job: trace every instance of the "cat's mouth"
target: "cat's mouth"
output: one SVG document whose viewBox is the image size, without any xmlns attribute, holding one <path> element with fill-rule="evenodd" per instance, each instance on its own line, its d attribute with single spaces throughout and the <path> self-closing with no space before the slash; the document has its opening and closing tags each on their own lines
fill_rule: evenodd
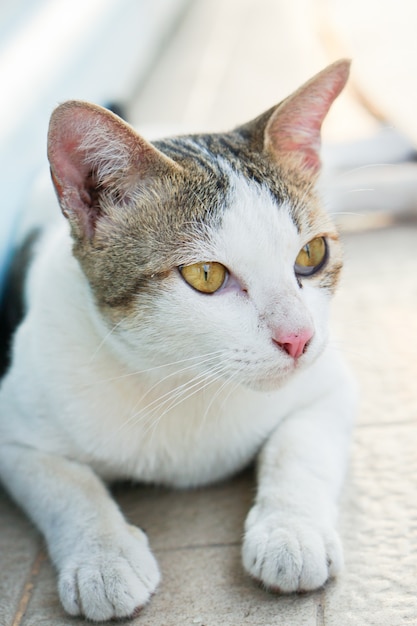
<svg viewBox="0 0 417 626">
<path fill-rule="evenodd" d="M 241 380 L 243 385 L 254 390 L 263 391 L 273 391 L 278 389 L 287 383 L 289 378 L 310 365 L 317 358 L 318 354 L 311 355 L 311 351 L 302 354 L 297 358 L 286 358 L 284 362 L 272 364 L 267 362 L 254 362 L 249 359 L 238 359 L 241 375 Z"/>
<path fill-rule="evenodd" d="M 299 368 L 296 361 L 292 361 L 287 364 L 281 365 L 278 369 L 277 367 L 261 371 L 255 371 L 242 373 L 242 384 L 245 386 L 258 391 L 273 391 L 278 389 L 284 385 L 287 381 Z"/>
</svg>

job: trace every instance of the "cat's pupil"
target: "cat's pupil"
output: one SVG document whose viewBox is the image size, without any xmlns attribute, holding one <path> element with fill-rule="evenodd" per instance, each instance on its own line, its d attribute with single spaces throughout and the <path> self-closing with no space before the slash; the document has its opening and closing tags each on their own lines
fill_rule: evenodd
<svg viewBox="0 0 417 626">
<path fill-rule="evenodd" d="M 295 262 L 295 273 L 302 276 L 311 276 L 322 268 L 327 258 L 327 247 L 325 237 L 316 237 L 301 248 Z"/>
<path fill-rule="evenodd" d="M 201 262 L 185 266 L 180 266 L 179 269 L 180 273 L 185 281 L 191 286 L 198 291 L 209 294 L 214 293 L 220 289 L 224 284 L 228 274 L 227 270 L 221 263 L 215 262 Z"/>
</svg>

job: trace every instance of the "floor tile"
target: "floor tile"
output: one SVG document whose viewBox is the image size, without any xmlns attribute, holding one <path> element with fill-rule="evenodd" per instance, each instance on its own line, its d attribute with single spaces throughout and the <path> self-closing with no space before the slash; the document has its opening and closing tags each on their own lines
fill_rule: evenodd
<svg viewBox="0 0 417 626">
<path fill-rule="evenodd" d="M 37 557 L 40 547 L 40 539 L 37 532 L 26 518 L 8 497 L 0 487 L 0 625 L 9 626 L 17 612 L 26 606 L 26 599 L 30 598 L 31 584 L 35 573 L 32 568 L 37 569 Z"/>
<path fill-rule="evenodd" d="M 417 306 L 417 284 L 414 279 L 417 274 L 417 224 L 411 224 L 345 236 L 344 241 L 346 258 L 341 287 L 334 302 L 333 318 L 336 335 L 331 341 L 334 349 L 343 351 L 350 362 L 357 378 L 361 392 L 361 408 L 357 423 L 380 425 L 386 423 L 416 422 L 417 416 L 417 386 L 415 382 L 417 374 L 417 317 L 415 313 Z"/>
<path fill-rule="evenodd" d="M 240 561 L 240 546 L 229 546 L 164 552 L 157 554 L 162 567 L 163 579 L 160 589 L 137 622 L 137 626 L 176 626 L 180 624 L 204 626 L 234 626 L 246 624 L 251 626 L 279 624 L 290 624 L 294 626 L 316 626 L 317 603 L 321 594 L 314 594 L 303 597 L 280 597 L 270 594 L 259 588 L 243 572 Z"/>
<path fill-rule="evenodd" d="M 243 524 L 255 493 L 255 483 L 252 471 L 247 471 L 232 480 L 205 488 L 186 491 L 178 491 L 152 487 L 119 487 L 116 491 L 117 499 L 130 520 L 144 529 L 148 533 L 153 549 L 163 550 L 235 544 L 240 542 L 243 530 Z"/>
<path fill-rule="evenodd" d="M 361 428 L 357 430 L 349 479 L 343 500 L 341 527 L 345 549 L 346 563 L 344 573 L 326 595 L 325 626 L 341 626 L 341 615 L 345 626 L 397 626 L 417 623 L 417 597 L 415 591 L 417 575 L 417 424 L 411 425 Z"/>
</svg>

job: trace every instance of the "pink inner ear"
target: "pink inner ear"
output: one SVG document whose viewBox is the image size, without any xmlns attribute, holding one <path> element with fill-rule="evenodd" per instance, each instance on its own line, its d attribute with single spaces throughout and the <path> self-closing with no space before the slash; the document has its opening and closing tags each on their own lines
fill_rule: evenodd
<svg viewBox="0 0 417 626">
<path fill-rule="evenodd" d="M 343 60 L 330 66 L 314 77 L 286 100 L 276 110 L 269 121 L 265 131 L 265 146 L 278 158 L 280 154 L 291 153 L 299 155 L 305 168 L 315 173 L 320 167 L 321 126 L 332 104 L 345 85 L 348 77 L 350 62 Z"/>
<path fill-rule="evenodd" d="M 50 143 L 50 158 L 54 184 L 60 198 L 65 188 L 82 188 L 89 173 L 89 166 L 84 162 L 83 153 L 79 151 L 79 146 L 72 142 L 58 141 Z"/>
<path fill-rule="evenodd" d="M 78 104 L 71 106 L 64 105 L 52 115 L 48 140 L 48 155 L 51 167 L 52 180 L 64 215 L 77 225 L 77 232 L 90 238 L 93 234 L 97 217 L 97 213 L 92 194 L 92 183 L 90 176 L 92 166 L 86 158 L 86 151 L 82 148 L 82 144 L 90 125 L 94 124 L 97 112 L 93 109 Z"/>
<path fill-rule="evenodd" d="M 100 112 L 91 106 L 80 103 L 66 103 L 55 110 L 51 118 L 48 137 L 48 155 L 52 172 L 52 176 L 59 198 L 64 199 L 67 194 L 75 190 L 84 191 L 91 169 L 91 165 L 86 157 L 86 152 L 82 145 L 90 129 L 97 125 Z"/>
</svg>

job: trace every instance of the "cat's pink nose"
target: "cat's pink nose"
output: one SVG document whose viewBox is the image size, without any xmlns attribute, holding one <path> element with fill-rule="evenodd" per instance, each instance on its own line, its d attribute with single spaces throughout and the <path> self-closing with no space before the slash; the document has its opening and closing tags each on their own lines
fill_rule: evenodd
<svg viewBox="0 0 417 626">
<path fill-rule="evenodd" d="M 273 341 L 289 355 L 295 359 L 300 357 L 304 353 L 308 343 L 311 339 L 314 333 L 309 329 L 304 329 L 297 333 L 287 333 L 289 334 L 274 333 L 273 337 Z"/>
</svg>

